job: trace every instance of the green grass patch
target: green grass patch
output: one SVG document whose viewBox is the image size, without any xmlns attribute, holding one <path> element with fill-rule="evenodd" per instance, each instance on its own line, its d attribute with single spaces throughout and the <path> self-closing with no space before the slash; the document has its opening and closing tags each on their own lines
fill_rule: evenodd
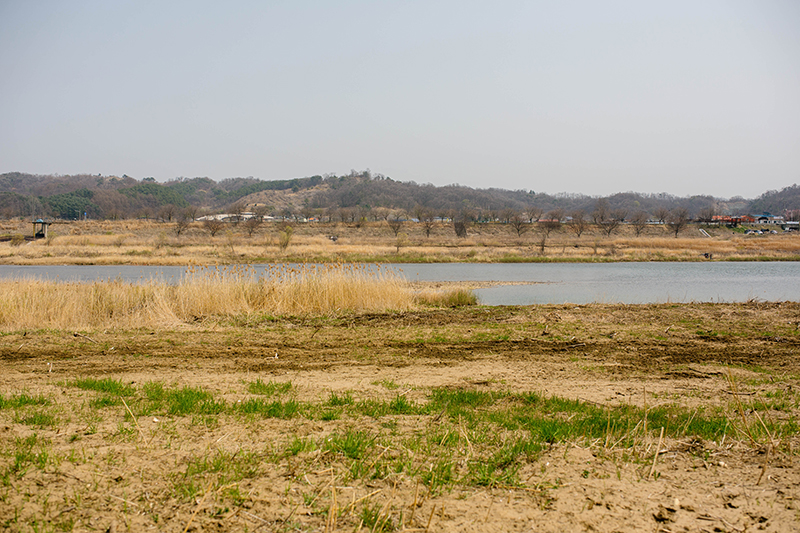
<svg viewBox="0 0 800 533">
<path fill-rule="evenodd" d="M 42 411 L 34 411 L 36 412 L 19 414 L 15 418 L 16 422 L 41 428 L 48 428 L 56 425 L 56 417 L 50 413 Z"/>
<path fill-rule="evenodd" d="M 303 452 L 309 452 L 316 449 L 316 445 L 313 439 L 307 438 L 303 438 L 295 436 L 287 445 L 284 454 L 288 456 L 296 456 Z"/>
<path fill-rule="evenodd" d="M 97 398 L 92 399 L 89 403 L 90 406 L 97 409 L 100 409 L 113 406 L 117 406 L 122 405 L 122 401 L 119 397 L 107 395 L 104 395 Z"/>
<path fill-rule="evenodd" d="M 50 458 L 46 441 L 34 434 L 24 438 L 15 438 L 14 446 L 12 451 L 13 459 L 11 463 L 0 475 L 0 479 L 4 485 L 8 485 L 11 477 L 22 478 L 31 466 L 41 469 L 45 468 Z"/>
<path fill-rule="evenodd" d="M 20 393 L 20 394 L 6 398 L 0 395 L 0 409 L 11 408 L 20 408 L 28 406 L 43 406 L 51 404 L 51 400 L 42 395 L 32 396 L 25 393 Z"/>
<path fill-rule="evenodd" d="M 340 396 L 334 392 L 330 393 L 328 400 L 324 404 L 331 407 L 350 406 L 354 404 L 354 400 L 352 396 L 352 393 L 348 391 L 344 393 Z"/>
<path fill-rule="evenodd" d="M 367 432 L 354 430 L 347 430 L 341 433 L 333 433 L 326 438 L 322 446 L 323 450 L 336 454 L 340 454 L 350 459 L 358 460 L 364 458 L 367 454 L 374 446 L 375 440 L 375 436 Z"/>
<path fill-rule="evenodd" d="M 234 406 L 234 411 L 245 414 L 257 414 L 269 418 L 290 419 L 300 414 L 301 404 L 294 400 L 290 400 L 283 402 L 276 400 L 271 402 L 262 398 L 250 398 Z"/>
<path fill-rule="evenodd" d="M 76 379 L 72 382 L 68 382 L 67 385 L 84 390 L 88 390 L 120 396 L 133 396 L 137 390 L 133 386 L 122 383 L 121 381 L 110 378 L 99 379 L 93 378 L 85 378 L 81 379 Z"/>
<path fill-rule="evenodd" d="M 186 386 L 180 389 L 171 390 L 166 393 L 165 398 L 167 406 L 167 413 L 178 416 L 190 414 L 208 414 L 212 415 L 222 413 L 225 409 L 225 405 L 224 401 L 216 401 L 211 393 L 198 388 Z"/>
<path fill-rule="evenodd" d="M 293 385 L 289 382 L 286 383 L 269 381 L 265 383 L 260 378 L 253 382 L 248 383 L 248 392 L 259 395 L 268 396 L 282 395 L 288 393 L 291 389 Z"/>
</svg>

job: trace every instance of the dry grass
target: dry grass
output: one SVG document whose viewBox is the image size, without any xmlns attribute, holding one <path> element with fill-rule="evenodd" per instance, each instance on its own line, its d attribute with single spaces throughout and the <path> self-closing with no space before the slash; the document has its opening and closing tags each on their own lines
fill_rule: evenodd
<svg viewBox="0 0 800 533">
<path fill-rule="evenodd" d="M 239 226 L 231 225 L 212 238 L 197 222 L 178 237 L 174 232 L 174 224 L 149 221 L 81 221 L 52 225 L 50 238 L 13 247 L 10 242 L 0 242 L 0 264 L 103 264 L 194 265 L 281 262 L 464 262 L 545 261 L 693 261 L 712 253 L 714 260 L 750 260 L 757 259 L 796 260 L 800 257 L 800 233 L 748 236 L 724 227 L 705 227 L 710 237 L 705 236 L 693 225 L 676 237 L 664 226 L 650 226 L 638 237 L 631 227 L 623 225 L 610 238 L 592 227 L 578 238 L 566 227 L 551 233 L 541 248 L 542 235 L 533 229 L 519 237 L 509 225 L 497 223 L 473 225 L 466 238 L 457 238 L 449 224 L 438 224 L 428 238 L 417 224 L 406 223 L 403 229 L 408 237 L 398 251 L 396 238 L 385 222 L 373 222 L 357 225 L 311 223 L 295 225 L 290 244 L 284 249 L 280 247 L 281 224 L 267 222 L 251 237 Z M 0 234 L 30 234 L 30 225 L 20 222 L 0 221 Z"/>
<path fill-rule="evenodd" d="M 132 283 L 120 281 L 101 281 L 90 283 L 65 283 L 27 279 L 0 282 L 0 328 L 7 330 L 30 328 L 49 328 L 63 330 L 107 328 L 122 329 L 144 327 L 156 328 L 200 321 L 257 315 L 335 315 L 345 313 L 380 312 L 411 309 L 419 305 L 461 305 L 475 303 L 474 298 L 457 291 L 427 292 L 420 298 L 410 284 L 398 274 L 374 265 L 330 264 L 314 266 L 271 265 L 263 278 L 249 267 L 191 269 L 177 284 L 155 281 Z"/>
</svg>

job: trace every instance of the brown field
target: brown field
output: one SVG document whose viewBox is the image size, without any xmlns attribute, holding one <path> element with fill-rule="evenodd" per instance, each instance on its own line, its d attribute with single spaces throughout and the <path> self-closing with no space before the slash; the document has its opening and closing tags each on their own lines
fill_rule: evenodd
<svg viewBox="0 0 800 533">
<path fill-rule="evenodd" d="M 430 237 L 426 237 L 419 224 L 408 222 L 401 228 L 401 236 L 395 237 L 386 222 L 371 222 L 358 225 L 308 223 L 293 224 L 294 232 L 287 249 L 279 246 L 283 224 L 265 223 L 250 237 L 242 225 L 229 225 L 214 237 L 210 236 L 201 223 L 195 222 L 178 237 L 175 232 L 176 224 L 147 221 L 83 221 L 50 225 L 50 238 L 16 245 L 11 241 L 0 242 L 0 264 L 91 264 L 196 265 L 265 262 L 437 262 L 465 261 L 476 262 L 541 261 L 683 261 L 706 260 L 705 254 L 711 254 L 714 260 L 800 260 L 800 233 L 748 236 L 725 227 L 706 227 L 710 237 L 702 235 L 697 226 L 690 226 L 675 238 L 664 225 L 646 227 L 641 236 L 636 236 L 632 227 L 625 225 L 609 237 L 591 227 L 579 238 L 565 225 L 547 236 L 542 248 L 543 234 L 534 228 L 519 237 L 510 225 L 497 223 L 472 225 L 466 238 L 457 238 L 450 225 L 442 223 L 434 227 Z M 3 221 L 0 225 L 0 235 L 32 234 L 32 227 L 29 222 Z"/>
<path fill-rule="evenodd" d="M 78 330 L 6 326 L 0 339 L 0 529 L 7 531 L 472 531 L 727 532 L 800 530 L 800 471 L 796 460 L 800 442 L 800 303 L 609 305 L 432 309 L 312 316 L 223 315 L 158 327 L 97 327 Z"/>
</svg>

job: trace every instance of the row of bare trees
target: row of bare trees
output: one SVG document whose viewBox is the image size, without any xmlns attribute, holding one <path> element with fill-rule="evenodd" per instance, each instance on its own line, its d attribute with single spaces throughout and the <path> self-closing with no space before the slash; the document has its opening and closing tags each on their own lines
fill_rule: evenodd
<svg viewBox="0 0 800 533">
<path fill-rule="evenodd" d="M 597 209 L 588 215 L 583 211 L 579 210 L 566 215 L 563 210 L 553 210 L 546 213 L 532 209 L 525 212 L 508 212 L 500 222 L 508 224 L 519 237 L 533 229 L 546 237 L 565 226 L 579 238 L 593 225 L 609 238 L 622 224 L 630 225 L 638 238 L 649 224 L 656 223 L 669 227 L 676 237 L 690 221 L 688 211 L 684 208 L 677 208 L 672 211 L 666 210 L 656 214 L 657 219 L 651 219 L 646 212 L 639 210 L 629 218 L 626 211 L 618 209 L 609 211 L 601 202 Z M 426 236 L 429 237 L 437 220 L 450 220 L 457 236 L 466 238 L 468 227 L 472 224 L 478 222 L 468 211 L 463 211 L 447 218 L 435 217 L 431 211 L 419 208 L 415 213 L 417 222 L 421 225 Z M 387 224 L 393 233 L 397 237 L 407 219 L 402 214 L 396 213 L 386 219 Z"/>
<path fill-rule="evenodd" d="M 652 223 L 665 224 L 673 231 L 676 237 L 686 226 L 691 221 L 687 208 L 677 208 L 673 210 L 659 210 L 653 219 L 645 212 L 641 210 L 635 212 L 632 216 L 628 217 L 627 211 L 622 209 L 609 209 L 606 203 L 598 201 L 597 207 L 589 214 L 581 210 L 574 211 L 568 214 L 560 209 L 552 210 L 546 213 L 533 209 L 522 212 L 512 212 L 500 222 L 509 224 L 519 237 L 533 228 L 546 235 L 565 226 L 579 238 L 592 224 L 604 234 L 609 237 L 623 224 L 630 224 L 638 238 L 647 226 Z M 454 228 L 457 235 L 461 236 L 465 233 L 461 227 L 456 228 L 454 222 Z"/>
<path fill-rule="evenodd" d="M 545 212 L 531 208 L 525 211 L 511 211 L 503 213 L 503 219 L 496 221 L 507 225 L 520 237 L 530 231 L 535 231 L 542 239 L 546 239 L 554 232 L 565 228 L 579 238 L 593 225 L 608 238 L 624 224 L 631 226 L 638 238 L 650 223 L 666 225 L 676 237 L 691 221 L 688 210 L 682 208 L 656 213 L 653 219 L 643 211 L 637 211 L 629 218 L 624 210 L 607 208 L 600 200 L 595 210 L 588 214 L 581 210 L 566 214 L 561 208 Z M 397 238 L 406 222 L 414 221 L 420 226 L 426 237 L 430 236 L 436 224 L 450 223 L 457 237 L 467 237 L 469 226 L 486 222 L 478 219 L 467 209 L 438 216 L 431 210 L 422 207 L 414 209 L 413 218 L 404 212 L 397 210 L 387 213 L 384 219 L 391 232 Z M 264 223 L 268 210 L 262 208 L 248 211 L 242 206 L 231 210 L 227 222 L 216 218 L 208 218 L 202 221 L 203 230 L 213 237 L 230 225 L 237 226 L 249 236 L 254 235 Z M 177 237 L 183 234 L 197 218 L 197 209 L 191 207 L 180 210 L 166 210 L 158 215 L 162 221 L 175 223 L 174 230 Z"/>
</svg>

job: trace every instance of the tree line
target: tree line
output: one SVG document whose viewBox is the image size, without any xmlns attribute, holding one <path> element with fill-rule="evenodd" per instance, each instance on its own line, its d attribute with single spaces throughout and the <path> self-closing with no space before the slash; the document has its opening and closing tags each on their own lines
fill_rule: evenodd
<svg viewBox="0 0 800 533">
<path fill-rule="evenodd" d="M 710 221 L 715 215 L 771 212 L 793 218 L 800 213 L 800 187 L 793 185 L 778 191 L 769 191 L 752 201 L 741 198 L 721 199 L 703 195 L 682 197 L 665 194 L 617 193 L 603 198 L 577 194 L 547 194 L 531 190 L 477 189 L 456 184 L 445 186 L 397 181 L 380 174 L 354 170 L 345 175 L 326 174 L 287 180 L 262 180 L 251 177 L 215 181 L 208 178 L 177 178 L 160 184 L 151 178 L 137 180 L 128 176 L 74 175 L 35 175 L 20 173 L 0 174 L 0 216 L 7 218 L 107 219 L 148 218 L 170 221 L 187 218 L 191 220 L 209 213 L 257 213 L 259 220 L 267 216 L 355 223 L 372 220 L 415 220 L 425 224 L 444 219 L 460 224 L 494 221 L 508 223 L 522 231 L 526 224 L 556 220 L 569 223 L 580 233 L 585 219 L 610 232 L 620 223 L 665 222 L 671 213 L 684 212 L 689 220 Z"/>
</svg>

